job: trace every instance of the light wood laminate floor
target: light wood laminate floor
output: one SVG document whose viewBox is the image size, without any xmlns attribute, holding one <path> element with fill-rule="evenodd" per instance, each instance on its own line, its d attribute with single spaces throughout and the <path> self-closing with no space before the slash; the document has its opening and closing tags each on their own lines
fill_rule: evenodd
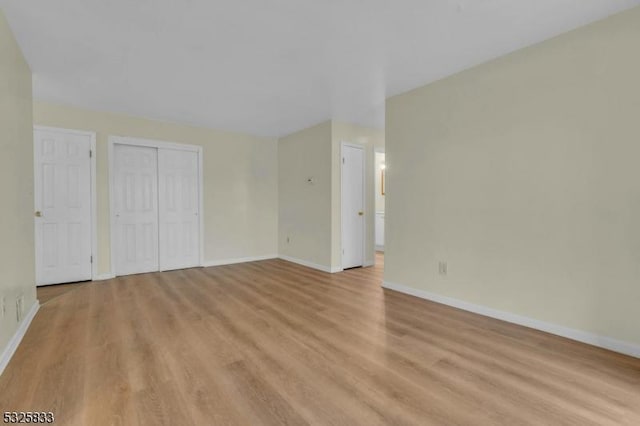
<svg viewBox="0 0 640 426">
<path fill-rule="evenodd" d="M 103 282 L 84 284 L 44 303 L 0 381 L 0 411 L 53 411 L 60 425 L 190 425 L 237 424 L 427 425 L 432 424 L 578 425 L 640 424 L 640 360 L 382 289 L 382 266 L 329 275 L 277 259 L 253 263 L 123 277 Z"/>
<path fill-rule="evenodd" d="M 62 284 L 43 286 L 37 288 L 37 297 L 41 305 L 44 304 L 57 297 L 67 293 L 67 292 L 75 290 L 86 284 L 85 282 L 81 283 Z"/>
</svg>

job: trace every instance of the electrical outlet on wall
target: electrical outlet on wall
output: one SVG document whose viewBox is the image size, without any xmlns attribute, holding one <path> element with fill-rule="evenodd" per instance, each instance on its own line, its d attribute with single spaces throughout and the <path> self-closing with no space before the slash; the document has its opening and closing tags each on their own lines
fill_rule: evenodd
<svg viewBox="0 0 640 426">
<path fill-rule="evenodd" d="M 439 274 L 442 275 L 446 276 L 448 272 L 448 267 L 447 262 L 443 261 L 440 261 L 438 266 L 439 268 Z"/>
</svg>

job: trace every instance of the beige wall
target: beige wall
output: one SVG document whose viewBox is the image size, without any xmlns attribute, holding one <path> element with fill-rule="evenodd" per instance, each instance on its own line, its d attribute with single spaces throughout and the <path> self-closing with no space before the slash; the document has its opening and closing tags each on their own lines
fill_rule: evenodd
<svg viewBox="0 0 640 426">
<path fill-rule="evenodd" d="M 204 260 L 209 262 L 248 257 L 277 255 L 277 141 L 233 133 L 149 120 L 116 114 L 92 111 L 35 101 L 34 106 L 34 124 L 41 125 L 91 131 L 97 132 L 97 174 L 98 246 L 99 274 L 110 273 L 108 166 L 108 135 L 127 136 L 198 145 L 203 146 L 204 198 Z"/>
<path fill-rule="evenodd" d="M 385 130 L 373 129 L 351 124 L 333 121 L 332 126 L 332 177 L 333 181 L 332 204 L 332 265 L 339 268 L 341 264 L 341 146 L 342 142 L 359 144 L 365 147 L 365 258 L 365 265 L 373 265 L 375 257 L 375 202 L 374 165 L 375 159 L 374 155 L 375 149 L 384 148 L 385 140 Z"/>
<path fill-rule="evenodd" d="M 280 139 L 278 147 L 279 187 L 279 254 L 314 264 L 328 269 L 332 267 L 331 252 L 332 226 L 331 217 L 332 165 L 331 122 L 329 121 L 295 133 Z M 312 178 L 313 182 L 309 183 L 308 178 Z"/>
<path fill-rule="evenodd" d="M 387 191 L 385 280 L 563 326 L 640 344 L 640 54 L 640 9 L 633 10 L 396 97 L 387 100 Z M 438 276 L 437 261 L 448 261 L 448 277 Z"/>
<path fill-rule="evenodd" d="M 32 110 L 31 73 L 1 11 L 0 12 L 0 151 L 0 196 L 2 200 L 0 211 L 0 258 L 2 262 L 0 268 L 0 297 L 4 297 L 6 306 L 5 316 L 0 318 L 0 356 L 19 326 L 16 318 L 16 298 L 23 297 L 23 312 L 25 316 L 36 301 L 35 280 L 34 239 L 33 154 Z"/>
<path fill-rule="evenodd" d="M 365 208 L 366 225 L 365 246 L 365 264 L 373 264 L 375 251 L 374 222 L 375 201 L 374 190 L 374 149 L 384 147 L 384 131 L 335 121 L 328 121 L 279 139 L 279 254 L 320 266 L 326 270 L 338 271 L 341 267 L 341 143 L 346 142 L 364 145 L 365 150 L 366 187 Z M 306 181 L 311 176 L 314 181 L 312 185 Z"/>
</svg>

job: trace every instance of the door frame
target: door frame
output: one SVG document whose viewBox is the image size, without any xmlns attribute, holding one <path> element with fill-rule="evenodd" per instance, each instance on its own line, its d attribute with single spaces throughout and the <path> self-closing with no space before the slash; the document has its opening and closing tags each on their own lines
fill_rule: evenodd
<svg viewBox="0 0 640 426">
<path fill-rule="evenodd" d="M 36 130 L 53 132 L 68 133 L 90 137 L 90 220 L 91 256 L 91 278 L 94 282 L 99 279 L 98 272 L 98 254 L 97 231 L 97 195 L 96 172 L 96 132 L 86 131 L 56 127 L 37 125 L 33 125 L 34 133 Z M 33 160 L 34 164 L 34 202 L 37 203 L 35 199 L 35 184 L 36 186 L 35 175 L 37 166 L 34 152 Z M 34 137 L 33 143 L 34 151 L 36 141 Z M 34 232 L 37 232 L 36 226 L 34 221 Z"/>
<path fill-rule="evenodd" d="M 366 223 L 368 212 L 367 213 L 366 192 L 367 187 L 366 176 L 367 163 L 366 156 L 366 149 L 365 145 L 356 143 L 346 142 L 341 142 L 340 157 L 340 224 L 341 233 L 340 240 L 340 271 L 344 270 L 344 265 L 343 261 L 344 253 L 344 222 L 343 218 L 344 214 L 344 205 L 343 201 L 344 193 L 344 178 L 342 173 L 344 165 L 342 161 L 344 157 L 344 151 L 345 147 L 360 149 L 362 152 L 363 159 L 362 174 L 362 196 L 363 210 L 364 214 L 362 224 L 362 252 L 363 256 L 362 263 L 362 267 L 366 267 Z"/>
<path fill-rule="evenodd" d="M 199 226 L 199 266 L 204 266 L 204 228 L 203 177 L 203 147 L 201 146 L 141 138 L 120 136 L 108 136 L 109 192 L 110 237 L 110 259 L 111 275 L 117 276 L 115 256 L 116 227 L 115 212 L 115 206 L 113 202 L 115 191 L 115 173 L 114 154 L 115 145 L 124 145 L 155 148 L 158 149 L 168 149 L 194 152 L 198 153 L 198 204 Z"/>
<path fill-rule="evenodd" d="M 376 154 L 385 154 L 385 166 L 386 164 L 386 147 L 375 147 L 374 150 L 374 166 L 373 164 L 374 172 L 374 206 L 375 206 L 376 201 L 375 201 L 378 195 L 376 188 L 376 183 L 378 178 L 377 173 L 379 172 L 375 169 L 376 165 Z M 380 251 L 384 253 L 384 245 L 379 247 L 376 243 L 376 233 L 377 229 L 376 224 L 376 219 L 378 214 L 378 210 L 374 207 L 374 251 Z M 385 171 L 385 183 L 384 187 L 386 193 L 386 168 Z M 385 197 L 385 207 L 384 214 L 386 217 L 386 194 Z M 383 228 L 383 232 L 386 231 L 386 220 Z M 375 259 L 374 262 L 375 265 Z"/>
</svg>

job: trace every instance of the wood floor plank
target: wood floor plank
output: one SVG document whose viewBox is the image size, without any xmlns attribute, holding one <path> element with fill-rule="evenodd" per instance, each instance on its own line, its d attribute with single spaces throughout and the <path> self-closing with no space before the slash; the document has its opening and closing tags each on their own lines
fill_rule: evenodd
<svg viewBox="0 0 640 426">
<path fill-rule="evenodd" d="M 41 305 L 46 303 L 67 292 L 76 290 L 86 283 L 82 283 L 60 284 L 54 285 L 42 286 L 37 288 L 37 297 Z"/>
<path fill-rule="evenodd" d="M 381 288 L 384 257 L 378 256 L 376 266 L 331 275 L 281 260 L 127 276 L 101 282 L 38 290 L 45 301 L 13 358 L 0 379 L 0 410 L 54 411 L 60 425 L 245 425 L 264 424 L 383 425 L 471 424 L 640 425 L 640 360 Z"/>
</svg>

